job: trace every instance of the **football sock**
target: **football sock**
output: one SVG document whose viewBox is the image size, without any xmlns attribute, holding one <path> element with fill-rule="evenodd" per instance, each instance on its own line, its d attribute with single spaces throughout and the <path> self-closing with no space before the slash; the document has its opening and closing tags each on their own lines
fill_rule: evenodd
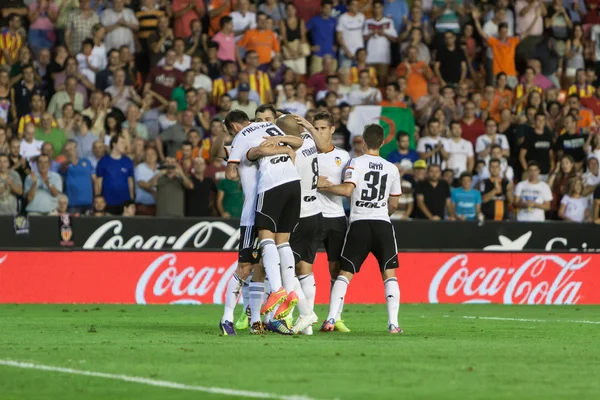
<svg viewBox="0 0 600 400">
<path fill-rule="evenodd" d="M 302 275 L 298 276 L 302 291 L 307 299 L 311 311 L 314 310 L 314 306 L 316 293 L 316 285 L 314 277 L 314 274 L 310 273 L 312 274 Z"/>
<path fill-rule="evenodd" d="M 251 314 L 251 323 L 258 322 L 261 320 L 260 310 L 262 306 L 264 291 L 264 282 L 250 282 L 249 287 L 249 302 Z"/>
<path fill-rule="evenodd" d="M 234 310 L 239 298 L 239 294 L 243 281 L 239 278 L 237 274 L 234 274 L 228 283 L 226 291 L 225 302 L 225 308 L 223 317 L 221 322 L 228 321 L 233 322 L 234 316 Z"/>
<path fill-rule="evenodd" d="M 349 284 L 348 279 L 343 276 L 338 276 L 333 287 L 331 291 L 329 313 L 326 320 L 335 319 L 336 318 L 339 310 L 346 294 L 347 288 Z"/>
<path fill-rule="evenodd" d="M 397 278 L 393 277 L 394 278 L 389 278 L 384 281 L 385 292 L 388 315 L 388 325 L 393 324 L 394 326 L 398 326 L 398 316 L 400 301 L 400 291 L 398 283 Z"/>
<path fill-rule="evenodd" d="M 270 292 L 277 292 L 282 286 L 280 269 L 279 264 L 280 263 L 279 256 L 274 240 L 270 239 L 265 239 L 260 242 L 261 252 L 266 275 L 269 280 Z"/>
<path fill-rule="evenodd" d="M 297 307 L 301 315 L 308 316 L 312 314 L 312 309 L 309 302 L 306 297 L 302 289 L 301 284 L 298 278 L 294 276 L 294 285 L 293 289 L 298 296 L 298 300 Z"/>
<path fill-rule="evenodd" d="M 280 267 L 282 283 L 284 288 L 288 293 L 294 289 L 295 279 L 295 261 L 293 253 L 289 243 L 286 242 L 278 245 L 277 248 L 279 256 L 280 262 Z"/>
<path fill-rule="evenodd" d="M 249 284 L 251 281 L 249 277 L 243 284 L 241 289 L 243 301 L 244 308 L 245 310 L 248 306 L 250 302 L 250 297 Z"/>
<path fill-rule="evenodd" d="M 341 315 L 343 310 L 344 302 L 343 298 L 340 303 L 339 308 L 336 313 L 335 318 L 336 322 L 337 321 L 342 319 Z M 331 279 L 330 281 L 331 287 L 330 292 L 330 296 L 333 289 L 333 287 L 336 281 L 335 279 Z"/>
</svg>

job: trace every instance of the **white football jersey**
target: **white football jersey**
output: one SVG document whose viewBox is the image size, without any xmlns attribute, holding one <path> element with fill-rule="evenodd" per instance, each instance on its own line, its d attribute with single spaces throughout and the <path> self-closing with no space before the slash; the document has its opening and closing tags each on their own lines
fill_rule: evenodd
<svg viewBox="0 0 600 400">
<path fill-rule="evenodd" d="M 241 217 L 240 218 L 240 226 L 245 226 L 250 227 L 254 225 L 255 212 L 257 196 L 258 168 L 256 163 L 252 163 L 246 159 L 238 164 L 238 172 L 244 196 L 244 200 Z M 231 153 L 231 145 L 223 146 L 226 154 L 225 157 L 225 161 L 228 161 Z"/>
<path fill-rule="evenodd" d="M 318 153 L 319 175 L 327 177 L 329 181 L 335 185 L 342 183 L 344 171 L 350 160 L 350 156 L 348 152 L 336 147 L 325 153 Z M 322 212 L 323 217 L 328 218 L 344 217 L 343 197 L 334 195 L 328 193 L 318 192 L 317 197 L 316 208 Z"/>
<path fill-rule="evenodd" d="M 259 167 L 258 180 L 258 188 L 257 193 L 262 193 L 270 189 L 292 181 L 301 180 L 297 169 L 288 155 L 277 155 L 275 156 L 262 157 L 256 161 Z M 233 140 L 229 162 L 240 163 L 244 160 L 247 160 L 247 154 L 250 149 L 258 146 L 269 136 L 286 136 L 278 127 L 271 123 L 267 122 L 260 123 L 252 123 L 247 126 L 238 133 Z"/>
<path fill-rule="evenodd" d="M 420 138 L 417 144 L 417 152 L 422 153 L 430 152 L 441 142 L 445 150 L 446 148 L 446 139 L 442 137 L 434 138 L 430 136 L 426 136 L 421 138 Z M 427 165 L 439 165 L 443 170 L 445 167 L 445 163 L 440 152 L 438 152 L 426 159 Z"/>
<path fill-rule="evenodd" d="M 316 144 L 310 135 L 303 134 L 302 137 L 304 140 L 303 146 L 296 151 L 296 164 L 301 180 L 301 196 L 302 194 L 301 205 L 300 218 L 303 218 L 315 215 L 322 211 L 316 206 L 319 169 Z"/>
<path fill-rule="evenodd" d="M 346 170 L 344 178 L 344 183 L 351 183 L 355 186 L 351 198 L 351 202 L 350 223 L 359 220 L 381 220 L 390 222 L 390 218 L 388 214 L 388 200 L 390 196 L 400 196 L 402 193 L 400 175 L 397 167 L 393 164 L 378 156 L 374 156 L 366 154 L 353 159 Z"/>
<path fill-rule="evenodd" d="M 461 173 L 465 172 L 467 169 L 468 157 L 474 157 L 474 153 L 473 146 L 471 142 L 461 138 L 458 142 L 457 142 L 452 139 L 447 139 L 444 145 L 445 150 L 450 154 L 445 167 L 454 170 L 455 177 L 459 177 Z"/>
</svg>

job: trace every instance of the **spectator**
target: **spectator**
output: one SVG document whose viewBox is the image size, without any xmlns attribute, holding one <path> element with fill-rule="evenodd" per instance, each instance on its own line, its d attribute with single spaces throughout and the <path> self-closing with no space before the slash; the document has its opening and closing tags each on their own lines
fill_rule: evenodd
<svg viewBox="0 0 600 400">
<path fill-rule="evenodd" d="M 575 95 L 582 99 L 591 97 L 595 95 L 595 87 L 587 82 L 585 69 L 581 68 L 576 71 L 575 83 L 569 87 L 567 94 L 570 96 Z"/>
<path fill-rule="evenodd" d="M 189 90 L 194 90 L 194 89 L 195 73 L 193 70 L 189 69 L 184 72 L 182 84 L 174 89 L 171 95 L 171 99 L 177 101 L 177 111 L 182 111 L 188 108 L 188 104 L 186 100 L 186 97 Z M 195 91 L 194 91 L 194 98 L 196 93 Z"/>
<path fill-rule="evenodd" d="M 461 129 L 463 138 L 469 141 L 473 145 L 475 145 L 477 138 L 485 133 L 485 125 L 480 119 L 475 116 L 475 103 L 469 100 L 464 105 L 464 112 L 462 120 L 460 122 Z"/>
<path fill-rule="evenodd" d="M 112 215 L 106 211 L 106 202 L 103 196 L 99 195 L 94 196 L 93 209 L 91 215 L 96 217 L 100 217 L 109 216 Z"/>
<path fill-rule="evenodd" d="M 191 69 L 191 56 L 185 54 L 185 41 L 181 38 L 176 38 L 173 43 L 173 48 L 175 55 L 173 65 L 174 68 L 182 73 L 187 70 Z M 167 54 L 159 61 L 158 66 L 164 66 L 167 62 L 166 60 Z"/>
<path fill-rule="evenodd" d="M 211 2 L 206 2 L 202 0 L 174 0 L 172 4 L 172 10 L 174 14 L 174 18 L 175 36 L 179 38 L 188 37 L 192 34 L 191 25 L 193 21 L 202 19 L 205 16 L 206 12 L 205 4 L 211 4 Z"/>
<path fill-rule="evenodd" d="M 444 147 L 448 155 L 446 166 L 454 172 L 454 176 L 462 176 L 465 172 L 469 173 L 473 171 L 474 163 L 474 153 L 472 143 L 462 138 L 462 134 L 461 123 L 455 120 L 450 123 L 450 127 L 451 137 L 446 140 L 444 144 Z M 472 180 L 471 175 L 468 180 Z"/>
<path fill-rule="evenodd" d="M 570 222 L 576 222 L 580 223 L 589 221 L 590 216 L 588 204 L 590 200 L 583 196 L 583 184 L 581 178 L 571 178 L 567 184 L 567 189 L 566 194 L 562 197 L 558 214 L 561 219 Z"/>
<path fill-rule="evenodd" d="M 87 106 L 88 90 L 95 90 L 94 86 L 84 75 L 79 72 L 77 62 L 74 57 L 68 57 L 65 62 L 65 67 L 64 71 L 54 75 L 54 88 L 57 93 L 66 89 L 66 82 L 68 77 L 73 77 L 77 79 L 76 91 L 83 96 L 83 107 Z"/>
<path fill-rule="evenodd" d="M 413 184 L 408 180 L 402 178 L 408 175 L 401 176 L 401 183 L 402 195 L 398 203 L 398 207 L 394 213 L 390 217 L 391 219 L 402 220 L 409 220 L 414 209 L 414 197 Z"/>
<path fill-rule="evenodd" d="M 146 128 L 143 124 L 139 122 L 140 116 L 140 111 L 137 105 L 132 104 L 128 107 L 126 116 L 127 120 L 122 125 L 125 130 L 129 131 L 129 135 L 132 139 L 135 138 L 140 138 L 144 140 L 148 140 L 148 132 Z"/>
<path fill-rule="evenodd" d="M 10 168 L 19 174 L 20 177 L 23 182 L 31 170 L 28 160 L 24 157 L 20 156 L 20 142 L 18 138 L 14 137 L 10 140 L 9 146 L 10 144 L 9 160 Z"/>
<path fill-rule="evenodd" d="M 336 19 L 331 16 L 333 6 L 331 0 L 322 0 L 320 14 L 313 17 L 307 22 L 306 28 L 312 39 L 312 45 L 311 50 L 313 54 L 311 58 L 310 74 L 317 74 L 323 70 L 324 59 L 325 55 L 335 57 L 334 47 L 336 27 Z M 333 71 L 337 68 L 332 64 Z"/>
<path fill-rule="evenodd" d="M 58 173 L 49 171 L 50 159 L 47 155 L 40 155 L 37 161 L 38 167 L 39 175 L 33 172 L 25 178 L 24 190 L 28 203 L 26 210 L 29 215 L 48 215 L 58 207 L 58 196 L 62 191 L 62 179 Z"/>
<path fill-rule="evenodd" d="M 394 20 L 383 16 L 384 6 L 383 0 L 378 0 L 373 3 L 373 17 L 365 21 L 363 34 L 367 50 L 367 63 L 375 67 L 377 74 L 378 82 L 384 86 L 387 82 L 388 72 L 391 61 L 391 45 L 396 43 L 398 34 L 394 26 Z"/>
<path fill-rule="evenodd" d="M 65 152 L 67 161 L 61 166 L 61 170 L 64 180 L 64 191 L 69 201 L 69 213 L 76 214 L 84 214 L 91 210 L 94 196 L 93 188 L 95 177 L 95 171 L 89 160 L 85 159 L 80 159 L 77 154 L 78 150 L 78 143 L 74 140 L 69 140 L 65 145 Z"/>
<path fill-rule="evenodd" d="M 41 127 L 36 129 L 35 134 L 35 138 L 44 142 L 48 142 L 52 144 L 54 151 L 52 158 L 56 158 L 57 156 L 61 154 L 64 145 L 66 141 L 66 137 L 64 131 L 54 126 L 54 122 L 51 114 L 47 112 L 42 114 L 41 121 Z"/>
<path fill-rule="evenodd" d="M 359 87 L 348 94 L 348 103 L 353 106 L 360 105 L 374 105 L 379 104 L 382 100 L 381 92 L 376 88 L 370 86 L 370 75 L 368 70 L 361 70 L 359 77 Z"/>
<path fill-rule="evenodd" d="M 280 22 L 286 18 L 286 10 L 283 5 L 282 5 L 276 0 L 267 0 L 258 7 L 258 13 L 263 13 L 267 16 L 271 18 L 278 27 Z"/>
<path fill-rule="evenodd" d="M 58 5 L 52 2 L 40 1 L 38 0 L 29 5 L 29 29 L 27 38 L 30 46 L 36 56 L 37 56 L 42 48 L 49 49 L 53 47 L 56 40 L 56 36 L 54 30 L 54 21 L 58 20 Z"/>
<path fill-rule="evenodd" d="M 121 64 L 120 57 L 118 50 L 113 49 L 108 52 L 108 62 L 107 66 L 96 74 L 96 79 L 95 84 L 96 88 L 102 92 L 106 90 L 110 86 L 114 85 L 115 79 L 115 73 L 120 70 L 122 70 L 124 66 Z M 125 78 L 125 84 L 131 85 L 132 83 L 126 75 Z"/>
<path fill-rule="evenodd" d="M 7 137 L 7 131 L 6 127 L 2 126 L 0 126 L 0 154 L 8 154 L 10 150 L 10 145 L 9 141 Z"/>
<path fill-rule="evenodd" d="M 105 33 L 104 27 L 100 24 L 95 24 L 92 31 L 94 39 L 85 39 L 82 45 L 82 52 L 76 56 L 79 68 L 83 75 L 94 85 L 96 81 L 96 73 L 106 68 L 107 64 L 107 58 L 106 49 L 102 41 Z"/>
<path fill-rule="evenodd" d="M 238 88 L 238 95 L 237 99 L 232 102 L 230 107 L 233 109 L 238 109 L 244 111 L 248 115 L 254 115 L 255 112 L 258 106 L 257 102 L 250 101 L 249 98 L 250 86 L 247 84 L 241 84 Z"/>
<path fill-rule="evenodd" d="M 246 63 L 245 73 L 247 71 L 250 87 L 250 89 L 257 92 L 260 97 L 260 102 L 265 103 L 273 103 L 273 97 L 270 79 L 268 74 L 260 70 L 259 69 L 259 57 L 256 51 L 251 50 L 246 53 L 245 59 Z"/>
<path fill-rule="evenodd" d="M 90 0 L 79 0 L 79 10 L 70 16 L 69 20 L 66 26 L 65 37 L 65 42 L 67 49 L 70 54 L 77 54 L 81 51 L 81 47 L 84 40 L 88 38 L 93 29 L 94 26 L 101 22 L 95 11 L 90 8 Z"/>
<path fill-rule="evenodd" d="M 293 114 L 300 115 L 301 117 L 305 117 L 307 110 L 306 106 L 296 98 L 296 89 L 294 84 L 290 83 L 287 83 L 284 85 L 285 101 L 278 104 L 278 108 L 281 109 L 286 110 Z M 236 109 L 238 107 L 232 106 Z M 253 115 L 253 113 L 247 115 Z M 283 96 L 279 96 L 280 98 Z"/>
<path fill-rule="evenodd" d="M 235 34 L 235 42 L 239 41 L 248 30 L 256 28 L 256 13 L 250 10 L 250 4 L 249 0 L 238 0 L 237 3 L 237 10 L 231 13 L 230 16 L 232 20 L 233 26 L 233 30 Z"/>
<path fill-rule="evenodd" d="M 9 167 L 9 155 L 0 153 L 0 215 L 14 215 L 18 214 L 18 199 L 23 193 L 23 187 L 21 179 L 18 173 Z"/>
<path fill-rule="evenodd" d="M 433 118 L 428 122 L 429 136 L 421 137 L 417 144 L 417 150 L 421 159 L 426 160 L 428 166 L 433 165 L 437 165 L 441 168 L 449 156 L 445 148 L 445 143 L 446 139 L 440 136 L 441 132 L 441 125 L 438 119 Z"/>
<path fill-rule="evenodd" d="M 457 186 L 456 183 L 454 171 L 451 169 L 444 169 L 442 172 L 442 180 L 446 182 L 451 189 L 456 186 Z M 450 213 L 449 209 L 447 212 Z"/>
<path fill-rule="evenodd" d="M 22 68 L 23 79 L 11 87 L 10 97 L 12 109 L 11 112 L 13 121 L 17 121 L 25 115 L 31 112 L 31 101 L 34 93 L 41 93 L 41 86 L 36 83 L 35 78 L 35 72 L 32 65 L 24 65 Z"/>
<path fill-rule="evenodd" d="M 29 161 L 30 160 L 40 155 L 42 146 L 44 142 L 35 138 L 36 132 L 35 124 L 29 123 L 25 125 L 23 137 L 20 144 L 20 150 L 19 155 Z"/>
<path fill-rule="evenodd" d="M 176 55 L 175 51 L 170 49 L 167 52 L 165 56 L 165 65 L 152 68 L 150 72 L 144 88 L 144 93 L 149 92 L 155 97 L 154 106 L 167 105 L 174 89 L 182 83 L 183 79 L 183 74 L 178 70 L 174 68 L 174 66 Z"/>
<path fill-rule="evenodd" d="M 240 47 L 244 48 L 247 52 L 252 50 L 257 52 L 258 58 L 259 65 L 270 64 L 273 53 L 278 54 L 280 51 L 280 44 L 274 32 L 267 28 L 267 17 L 264 13 L 258 12 L 256 18 L 257 24 L 257 28 L 255 29 L 248 30 L 237 44 Z M 241 56 L 238 56 L 238 60 L 241 64 Z"/>
<path fill-rule="evenodd" d="M 193 160 L 193 165 L 192 174 L 190 178 L 193 188 L 186 190 L 186 216 L 201 217 L 205 217 L 214 215 L 215 205 L 214 199 L 217 194 L 217 187 L 212 179 L 205 176 L 206 166 L 206 162 L 203 158 L 199 157 Z M 226 196 L 231 196 L 225 200 L 226 207 L 225 210 L 229 210 L 237 212 L 238 201 L 239 203 L 239 215 L 235 216 L 231 215 L 230 217 L 239 218 L 241 215 L 241 208 L 243 201 L 243 196 L 238 178 L 237 187 L 238 194 L 232 185 L 225 185 Z M 223 183 L 226 179 L 219 181 L 219 197 L 221 194 L 221 188 Z M 223 198 L 219 206 L 223 207 Z M 217 196 L 217 207 L 219 207 L 218 198 Z M 218 208 L 220 212 L 223 208 Z M 222 213 L 221 216 L 226 217 Z"/>
<path fill-rule="evenodd" d="M 284 59 L 284 64 L 295 73 L 301 75 L 306 75 L 306 57 L 310 55 L 311 51 L 310 46 L 307 41 L 306 30 L 305 24 L 303 20 L 297 17 L 297 6 L 293 3 L 286 4 L 286 16 L 285 20 L 281 20 L 279 24 L 279 28 L 281 35 L 282 50 Z"/>
<path fill-rule="evenodd" d="M 155 148 L 151 147 L 147 147 L 145 150 L 145 157 L 144 162 L 135 167 L 135 181 L 136 185 L 135 190 L 136 195 L 135 202 L 138 215 L 154 216 L 156 213 L 156 188 L 150 184 L 153 178 L 159 173 L 158 166 L 158 155 Z"/>
<path fill-rule="evenodd" d="M 477 219 L 481 212 L 481 206 L 482 202 L 481 193 L 471 187 L 472 181 L 472 175 L 468 172 L 464 172 L 460 174 L 460 187 L 451 190 L 452 211 L 451 214 L 455 219 L 462 221 L 473 221 Z"/>
<path fill-rule="evenodd" d="M 428 167 L 427 179 L 417 184 L 416 189 L 416 199 L 418 211 L 417 216 L 422 219 L 437 220 L 443 219 L 447 209 L 450 210 L 452 206 L 450 188 L 446 181 L 440 179 L 441 175 L 441 169 L 439 165 L 431 163 Z"/>
<path fill-rule="evenodd" d="M 158 151 L 159 157 L 162 161 L 165 157 L 163 148 L 166 144 L 166 157 L 175 157 L 177 151 L 181 146 L 181 145 L 187 138 L 188 133 L 193 129 L 197 129 L 194 125 L 194 114 L 189 110 L 184 110 L 179 117 L 180 121 L 163 132 L 155 139 Z"/>
<path fill-rule="evenodd" d="M 582 179 L 584 186 L 583 195 L 587 196 L 591 195 L 600 184 L 600 179 L 599 162 L 597 157 L 593 156 L 587 158 L 587 172 L 583 174 Z"/>
<path fill-rule="evenodd" d="M 25 44 L 24 40 L 19 32 L 22 23 L 21 16 L 14 14 L 8 15 L 8 27 L 0 32 L 0 65 L 8 65 L 10 66 L 16 62 L 19 51 Z"/>
<path fill-rule="evenodd" d="M 19 121 L 18 128 L 18 136 L 22 135 L 24 131 L 25 125 L 29 123 L 33 123 L 35 127 L 39 126 L 41 121 L 42 114 L 44 111 L 44 100 L 40 92 L 34 92 L 31 96 L 30 112 L 22 116 Z M 56 124 L 53 120 L 53 126 L 56 127 Z"/>
<path fill-rule="evenodd" d="M 149 58 L 150 66 L 156 66 L 161 59 L 165 56 L 167 51 L 172 48 L 175 37 L 173 30 L 169 28 L 169 18 L 166 16 L 161 16 L 158 20 L 157 30 L 151 33 L 147 40 L 146 44 L 150 52 Z M 183 29 L 180 27 L 176 26 L 175 29 Z"/>
<path fill-rule="evenodd" d="M 466 78 L 467 70 L 467 64 L 465 55 L 462 49 L 456 46 L 456 36 L 454 32 L 450 30 L 444 33 L 445 45 L 437 52 L 436 61 L 434 65 L 435 73 L 443 86 L 457 84 Z"/>
<path fill-rule="evenodd" d="M 537 162 L 540 169 L 540 179 L 543 181 L 548 181 L 549 172 L 554 170 L 555 163 L 553 147 L 553 136 L 551 132 L 546 126 L 546 115 L 542 113 L 536 114 L 535 125 L 531 132 L 526 134 L 519 154 L 519 160 L 523 170 L 526 170 L 528 162 L 533 160 Z"/>
<path fill-rule="evenodd" d="M 535 161 L 530 161 L 527 170 L 527 180 L 522 181 L 517 184 L 515 190 L 514 207 L 518 210 L 517 215 L 517 221 L 526 222 L 541 222 L 545 221 L 545 212 L 550 210 L 553 197 L 552 192 L 549 185 L 539 179 L 539 175 L 540 171 L 539 167 Z"/>
<path fill-rule="evenodd" d="M 464 15 L 463 0 L 458 0 L 454 2 L 447 2 L 444 0 L 433 0 L 432 3 L 433 7 L 431 16 L 435 20 L 436 31 L 442 33 L 451 32 L 454 34 L 458 34 L 460 30 L 459 15 Z"/>
<path fill-rule="evenodd" d="M 410 105 L 412 102 L 411 100 L 399 92 L 400 90 L 399 84 L 395 82 L 391 82 L 386 85 L 385 100 L 381 101 L 378 105 L 384 106 L 388 106 L 406 108 L 407 106 L 407 101 Z M 400 80 L 405 78 L 399 78 Z"/>
<path fill-rule="evenodd" d="M 399 33 L 403 31 L 404 25 L 407 21 L 405 21 L 409 16 L 409 9 L 406 0 L 385 0 L 384 5 L 383 14 L 387 16 L 393 20 L 394 25 L 393 25 L 396 32 Z"/>
<path fill-rule="evenodd" d="M 220 31 L 212 37 L 213 41 L 219 44 L 217 55 L 218 59 L 222 61 L 236 61 L 236 40 L 231 16 L 225 16 L 220 18 L 219 25 L 220 23 Z"/>
<path fill-rule="evenodd" d="M 134 217 L 136 214 L 136 208 L 137 210 L 136 204 L 132 201 L 127 201 L 123 203 L 123 211 L 122 216 L 125 217 Z"/>
<path fill-rule="evenodd" d="M 62 110 L 64 105 L 71 103 L 76 111 L 84 111 L 84 99 L 82 94 L 77 92 L 77 78 L 70 76 L 66 79 L 65 90 L 56 92 L 52 98 L 48 106 L 48 112 L 58 119 L 62 118 Z"/>
<path fill-rule="evenodd" d="M 348 11 L 340 16 L 336 24 L 337 40 L 340 48 L 339 57 L 339 62 L 341 67 L 350 67 L 358 49 L 364 48 L 363 28 L 365 21 L 365 16 L 359 12 L 359 4 L 358 0 L 350 0 L 348 4 Z"/>
<path fill-rule="evenodd" d="M 93 156 L 93 144 L 98 140 L 98 136 L 95 135 L 91 130 L 92 122 L 90 118 L 86 116 L 82 116 L 78 123 L 74 132 L 73 139 L 75 141 L 77 149 L 77 158 L 88 159 L 91 163 L 91 159 Z M 96 164 L 92 163 L 93 170 L 95 171 L 95 165 Z"/>
<path fill-rule="evenodd" d="M 556 142 L 556 158 L 561 159 L 563 155 L 568 155 L 572 157 L 578 170 L 582 170 L 585 159 L 585 144 L 587 140 L 587 135 L 580 133 L 577 127 L 577 121 L 574 116 L 569 114 L 564 119 L 564 123 L 565 133 L 559 136 Z"/>
<path fill-rule="evenodd" d="M 49 142 L 47 142 L 42 145 L 41 151 L 41 155 L 45 155 L 49 157 L 50 160 L 49 171 L 54 172 L 60 172 L 61 163 L 52 158 L 54 151 L 53 145 Z M 30 163 L 32 172 L 38 173 L 38 168 L 37 161 L 33 161 Z"/>
<path fill-rule="evenodd" d="M 102 23 L 106 28 L 107 33 L 105 40 L 107 50 L 118 49 L 123 45 L 127 45 L 131 53 L 135 53 L 135 37 L 134 33 L 138 31 L 139 27 L 138 21 L 133 11 L 128 8 L 124 8 L 124 0 L 113 0 L 113 7 L 105 9 L 101 16 Z"/>
<path fill-rule="evenodd" d="M 432 73 L 427 63 L 423 61 L 418 60 L 417 55 L 417 48 L 411 45 L 407 50 L 407 59 L 397 67 L 397 75 L 406 79 L 407 83 L 407 95 L 411 97 L 414 103 L 417 103 L 421 98 L 427 94 L 427 82 L 432 78 Z M 432 91 L 434 88 L 435 82 L 431 84 Z M 437 88 L 439 91 L 439 83 Z"/>
<path fill-rule="evenodd" d="M 514 181 L 515 173 L 513 169 L 509 164 L 508 160 L 503 155 L 502 147 L 494 143 L 491 147 L 490 154 L 483 160 L 485 164 L 484 168 L 480 172 L 481 178 L 485 179 L 490 176 L 489 165 L 490 160 L 494 158 L 500 160 L 500 176 L 510 181 Z M 540 177 L 541 180 L 541 174 Z"/>
<path fill-rule="evenodd" d="M 488 118 L 485 123 L 485 135 L 479 136 L 476 141 L 475 150 L 479 158 L 485 158 L 491 153 L 491 144 L 497 144 L 501 146 L 504 157 L 510 157 L 510 150 L 508 140 L 505 135 L 497 133 L 497 124 L 495 120 Z"/>
<path fill-rule="evenodd" d="M 119 69 L 114 72 L 114 81 L 112 85 L 106 88 L 105 92 L 110 94 L 112 99 L 111 107 L 116 107 L 125 114 L 130 106 L 136 104 L 140 104 L 142 100 L 135 90 L 133 86 L 126 85 L 126 73 L 124 69 Z"/>
<path fill-rule="evenodd" d="M 506 179 L 503 175 L 501 169 L 501 159 L 493 158 L 488 162 L 489 174 L 489 178 L 485 179 L 481 179 L 478 183 L 479 190 L 482 198 L 481 211 L 487 220 L 501 221 L 509 219 L 509 211 L 508 207 L 513 203 L 513 185 L 512 180 Z"/>
<path fill-rule="evenodd" d="M 150 182 L 150 186 L 156 186 L 157 193 L 156 198 L 156 215 L 160 217 L 183 217 L 185 214 L 185 189 L 193 189 L 193 183 L 186 177 L 181 168 L 176 162 L 175 158 L 171 157 L 167 157 L 165 164 L 160 171 Z"/>
<path fill-rule="evenodd" d="M 419 160 L 419 154 L 414 150 L 409 148 L 409 136 L 407 132 L 399 131 L 396 136 L 396 140 L 398 148 L 389 153 L 386 157 L 387 161 L 395 164 L 398 168 L 401 176 L 408 175 L 412 175 L 413 171 L 413 166 L 416 161 Z"/>
<path fill-rule="evenodd" d="M 126 201 L 132 200 L 135 196 L 134 189 L 134 167 L 132 161 L 124 155 L 125 151 L 125 140 L 122 136 L 118 135 L 110 138 L 110 154 L 104 156 L 98 163 L 96 170 L 96 194 L 104 197 L 107 205 L 107 209 L 111 214 L 118 215 L 122 213 L 122 204 Z"/>
<path fill-rule="evenodd" d="M 576 25 L 573 29 L 573 37 L 566 41 L 565 55 L 566 61 L 565 75 L 569 82 L 574 82 L 578 70 L 585 68 L 585 61 L 584 54 L 585 48 L 583 27 L 580 25 Z M 564 8 L 561 9 L 566 11 Z"/>
<path fill-rule="evenodd" d="M 206 75 L 207 71 L 204 65 L 201 57 L 195 56 L 192 59 L 192 71 L 194 71 L 194 81 L 193 86 L 195 89 L 202 90 L 208 93 L 212 93 L 213 86 L 212 81 L 209 76 Z"/>
</svg>

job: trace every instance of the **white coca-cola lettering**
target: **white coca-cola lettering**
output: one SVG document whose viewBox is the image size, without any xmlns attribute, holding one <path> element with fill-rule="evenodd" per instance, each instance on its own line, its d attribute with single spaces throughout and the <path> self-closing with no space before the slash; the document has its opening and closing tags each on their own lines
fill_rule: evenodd
<svg viewBox="0 0 600 400">
<path fill-rule="evenodd" d="M 229 238 L 223 246 L 223 250 L 231 250 L 236 248 L 239 241 L 239 230 L 223 222 L 213 221 L 205 221 L 199 222 L 189 228 L 178 237 L 174 236 L 171 237 L 154 235 L 147 239 L 140 235 L 136 235 L 126 240 L 121 235 L 123 228 L 123 223 L 119 220 L 113 220 L 105 223 L 95 230 L 86 241 L 83 246 L 84 249 L 92 249 L 97 248 L 99 242 L 108 234 L 113 234 L 104 243 L 101 248 L 104 249 L 128 249 L 161 250 L 166 245 L 171 245 L 171 249 L 176 250 L 183 249 L 192 239 L 194 248 L 203 248 L 208 242 L 213 234 L 213 230 L 218 230 L 224 233 Z"/>
<path fill-rule="evenodd" d="M 582 298 L 579 293 L 583 282 L 574 280 L 575 273 L 587 265 L 592 258 L 584 259 L 580 256 L 573 256 L 568 261 L 557 255 L 538 255 L 534 256 L 518 267 L 502 266 L 468 268 L 469 257 L 465 254 L 460 254 L 450 258 L 438 271 L 432 280 L 429 289 L 428 298 L 431 303 L 439 303 L 441 296 L 447 302 L 452 302 L 452 298 L 456 298 L 457 302 L 482 303 L 488 303 L 492 301 L 492 297 L 502 292 L 502 300 L 504 304 L 575 304 Z"/>
<path fill-rule="evenodd" d="M 176 266 L 177 258 L 175 254 L 169 253 L 160 256 L 150 264 L 141 276 L 136 287 L 135 299 L 137 304 L 147 304 L 149 295 L 158 298 L 162 298 L 167 301 L 156 301 L 162 303 L 172 303 L 201 304 L 200 299 L 214 290 L 212 302 L 219 305 L 223 302 L 224 294 L 227 283 L 235 271 L 237 262 L 227 267 L 203 266 L 199 268 L 195 266 L 187 266 L 181 269 Z M 201 262 L 201 255 L 197 258 Z"/>
</svg>

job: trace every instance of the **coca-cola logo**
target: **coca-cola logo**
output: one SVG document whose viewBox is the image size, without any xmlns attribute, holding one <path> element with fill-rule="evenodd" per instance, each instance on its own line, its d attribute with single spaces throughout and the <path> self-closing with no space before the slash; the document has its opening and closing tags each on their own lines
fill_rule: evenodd
<svg viewBox="0 0 600 400">
<path fill-rule="evenodd" d="M 167 253 L 155 259 L 141 275 L 136 285 L 135 298 L 137 304 L 199 304 L 206 303 L 223 304 L 225 292 L 229 280 L 237 268 L 237 261 L 228 266 L 183 266 L 177 265 L 177 256 L 171 253 Z M 197 261 L 201 262 L 203 257 L 199 256 Z"/>
<path fill-rule="evenodd" d="M 169 236 L 153 235 L 147 238 L 139 234 L 126 239 L 121 234 L 123 230 L 123 222 L 120 220 L 111 220 L 98 227 L 88 238 L 84 244 L 82 249 L 93 249 L 98 248 L 98 244 L 104 242 L 101 246 L 102 249 L 113 250 L 115 249 L 120 250 L 138 249 L 143 250 L 161 250 L 164 246 L 173 250 L 179 250 L 184 248 L 190 243 L 196 248 L 202 248 L 206 246 L 215 232 L 220 231 L 228 238 L 222 246 L 222 250 L 229 250 L 236 249 L 239 242 L 240 234 L 239 229 L 235 228 L 224 222 L 216 221 L 202 221 L 197 223 L 190 227 L 179 236 Z"/>
<path fill-rule="evenodd" d="M 535 255 L 519 266 L 483 266 L 469 265 L 469 256 L 465 254 L 459 254 L 449 259 L 437 272 L 430 283 L 428 295 L 429 303 L 484 303 L 525 304 L 576 304 L 580 299 L 581 280 L 577 280 L 575 275 L 590 262 L 591 257 L 574 256 L 567 260 L 557 255 Z"/>
</svg>

